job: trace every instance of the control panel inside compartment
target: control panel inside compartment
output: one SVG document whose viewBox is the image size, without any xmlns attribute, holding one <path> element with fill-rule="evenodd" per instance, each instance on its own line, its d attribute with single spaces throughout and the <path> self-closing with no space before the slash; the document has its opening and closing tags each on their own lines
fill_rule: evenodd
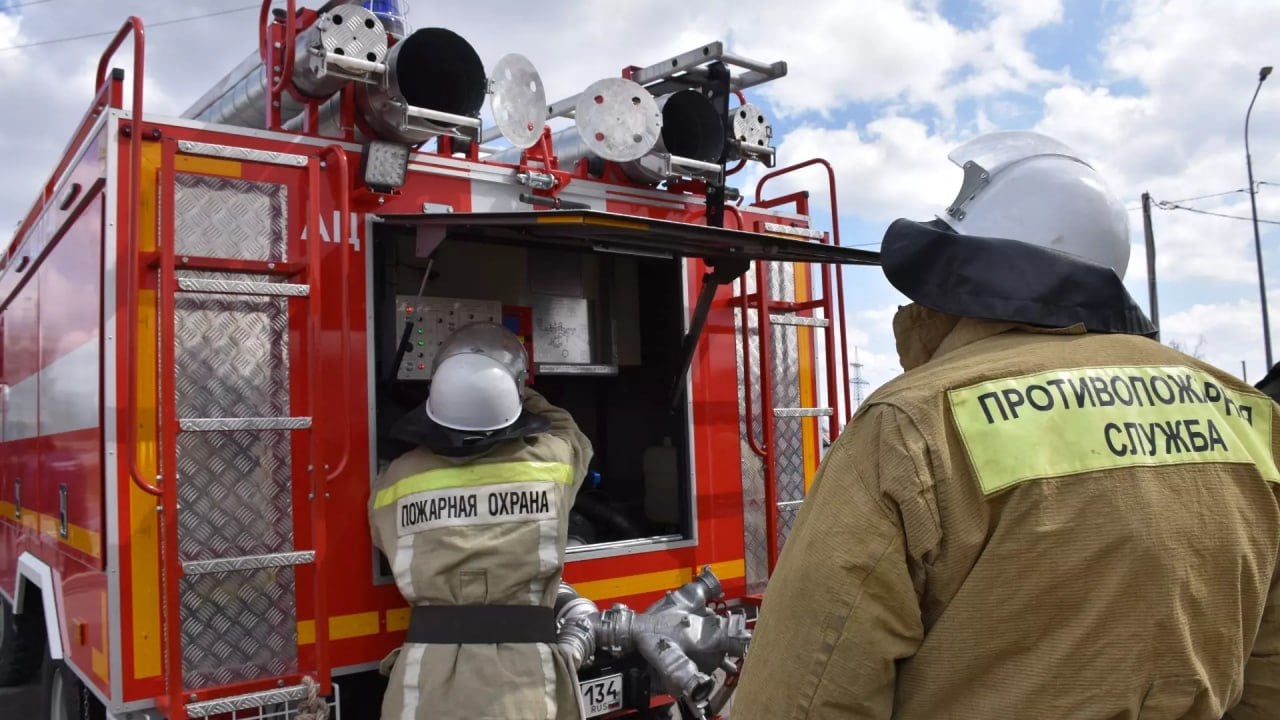
<svg viewBox="0 0 1280 720">
<path fill-rule="evenodd" d="M 407 347 L 397 371 L 398 380 L 430 380 L 436 350 L 454 330 L 473 322 L 502 322 L 502 307 L 500 303 L 491 301 L 401 295 L 396 297 L 396 338 L 408 337 Z"/>
</svg>

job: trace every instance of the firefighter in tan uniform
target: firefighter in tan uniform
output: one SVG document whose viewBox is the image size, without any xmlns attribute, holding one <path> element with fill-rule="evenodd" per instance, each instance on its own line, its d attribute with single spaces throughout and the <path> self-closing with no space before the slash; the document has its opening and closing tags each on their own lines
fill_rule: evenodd
<svg viewBox="0 0 1280 720">
<path fill-rule="evenodd" d="M 769 584 L 734 706 L 733 720 L 899 719 L 1256 720 L 1280 718 L 1280 513 L 1275 404 L 1231 375 L 1158 344 L 1153 328 L 1122 286 L 1130 248 L 1125 212 L 1094 171 L 1058 142 L 1033 133 L 999 133 L 974 140 L 950 156 L 966 169 L 964 187 L 945 215 L 928 224 L 897 220 L 884 237 L 882 260 L 887 278 L 912 301 L 893 321 L 904 373 L 868 399 L 826 457 Z"/>
<path fill-rule="evenodd" d="M 589 442 L 568 414 L 525 386 L 527 356 L 516 338 L 498 324 L 476 324 L 459 329 L 440 349 L 434 364 L 431 392 L 424 409 L 411 414 L 394 430 L 399 437 L 420 446 L 396 459 L 379 478 L 368 506 L 375 545 L 387 555 L 402 595 L 413 605 L 406 641 L 394 659 L 382 708 L 382 720 L 506 719 L 515 720 L 568 720 L 583 717 L 575 670 L 555 648 L 556 628 L 552 610 L 562 571 L 569 513 L 593 453 Z"/>
</svg>

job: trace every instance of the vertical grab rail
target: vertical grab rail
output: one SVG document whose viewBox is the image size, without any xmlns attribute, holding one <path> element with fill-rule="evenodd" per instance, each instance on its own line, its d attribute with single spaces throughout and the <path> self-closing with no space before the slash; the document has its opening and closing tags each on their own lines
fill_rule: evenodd
<svg viewBox="0 0 1280 720">
<path fill-rule="evenodd" d="M 749 447 L 755 454 L 767 462 L 769 461 L 768 452 L 757 442 L 754 421 L 754 403 L 751 385 L 751 368 L 749 326 L 749 306 L 746 289 L 745 273 L 737 279 L 742 325 L 742 336 L 741 347 L 743 355 L 744 382 L 743 386 L 746 434 Z M 735 217 L 739 230 L 746 230 L 745 221 L 742 211 L 737 206 L 727 205 L 725 209 Z M 765 361 L 762 356 L 762 373 Z M 753 261 L 758 264 L 763 261 Z"/>
<path fill-rule="evenodd" d="M 351 397 L 350 366 L 351 362 L 350 293 L 346 280 L 350 269 L 350 243 L 351 221 L 349 179 L 349 166 L 344 147 L 335 143 L 327 146 L 319 152 L 317 163 L 324 164 L 329 157 L 333 158 L 338 177 L 338 193 L 339 227 L 335 238 L 339 244 L 341 299 L 341 321 L 340 350 L 343 368 L 341 374 L 344 421 L 341 458 L 331 470 L 325 463 L 324 483 L 332 482 L 344 472 L 349 462 L 351 447 L 351 413 L 347 412 Z M 327 491 L 324 487 L 313 485 L 315 501 L 313 506 L 312 543 L 316 554 L 314 568 L 316 635 L 315 640 L 318 681 L 323 689 L 330 681 L 328 666 L 328 616 L 324 582 L 326 526 L 325 519 Z M 310 391 L 309 411 L 313 418 L 312 440 L 314 464 L 318 458 L 319 444 L 316 440 L 318 382 L 315 364 L 321 355 L 318 351 L 322 314 L 317 289 L 321 283 L 321 233 L 314 231 L 309 234 L 309 281 L 313 294 L 310 301 L 311 356 L 309 385 Z M 315 231 L 320 227 L 319 189 L 320 167 L 313 163 L 309 178 L 308 198 L 312 208 L 310 215 Z"/>
<path fill-rule="evenodd" d="M 259 50 L 264 66 L 264 71 L 269 68 L 279 68 L 277 77 L 268 82 L 268 90 L 265 95 L 267 118 L 267 130 L 280 130 L 280 108 L 278 104 L 280 94 L 290 85 L 295 57 L 297 23 L 296 18 L 297 13 L 296 0 L 286 0 L 286 15 L 283 39 L 278 49 L 280 53 L 279 62 L 273 61 L 272 50 L 276 49 L 270 41 L 269 30 L 272 0 L 264 0 L 260 11 L 259 34 Z"/>
<path fill-rule="evenodd" d="M 321 691 L 328 682 L 326 665 L 329 637 L 329 626 L 321 573 L 324 557 L 323 546 L 318 540 L 324 536 L 325 522 L 325 488 L 320 480 L 324 478 L 323 469 L 317 466 L 320 456 L 320 444 L 317 431 L 317 414 L 316 399 L 319 395 L 318 351 L 322 318 L 321 293 L 321 254 L 323 249 L 320 229 L 324 226 L 320 208 L 320 157 L 309 162 L 307 195 L 309 231 L 307 247 L 309 296 L 308 349 L 311 358 L 308 364 L 308 411 L 313 418 L 309 436 L 311 458 L 308 468 L 312 500 L 312 544 L 316 553 L 313 575 L 315 590 L 315 655 Z M 338 235 L 339 244 L 345 244 L 341 228 Z"/>
<path fill-rule="evenodd" d="M 773 454 L 775 444 L 775 430 L 771 360 L 772 356 L 771 324 L 769 305 L 769 262 L 757 260 L 756 265 L 756 292 L 759 338 L 761 390 L 761 413 L 764 444 L 768 454 L 764 461 L 765 526 L 767 537 L 767 570 L 771 577 L 779 555 L 778 538 L 777 475 Z"/>
<path fill-rule="evenodd" d="M 126 378 L 125 422 L 122 452 L 132 482 L 140 489 L 158 498 L 164 494 L 163 488 L 143 480 L 137 466 L 137 445 L 136 430 L 138 409 L 137 386 L 137 343 L 139 260 L 138 196 L 140 192 L 142 147 L 143 70 L 145 58 L 145 31 L 142 19 L 132 15 L 126 21 L 101 56 L 96 75 L 96 87 L 100 89 L 106 80 L 108 62 L 132 32 L 134 43 L 134 61 L 131 111 L 133 126 L 130 136 L 130 177 L 127 194 L 124 199 L 128 206 L 126 226 L 127 239 L 125 264 L 126 327 L 118 329 L 116 336 L 126 338 L 124 370 Z"/>
<path fill-rule="evenodd" d="M 336 163 L 339 183 L 338 188 L 340 257 L 341 313 L 341 356 L 343 360 L 342 385 L 342 397 L 345 404 L 349 405 L 351 400 L 351 361 L 350 296 L 349 285 L 346 281 L 350 272 L 350 238 L 346 236 L 351 230 L 350 190 L 349 185 L 349 165 L 345 149 L 334 142 L 320 151 L 321 160 L 331 155 Z M 338 463 L 326 476 L 326 482 L 335 480 L 344 472 L 348 464 L 351 450 L 351 414 L 344 412 L 343 450 Z"/>
</svg>

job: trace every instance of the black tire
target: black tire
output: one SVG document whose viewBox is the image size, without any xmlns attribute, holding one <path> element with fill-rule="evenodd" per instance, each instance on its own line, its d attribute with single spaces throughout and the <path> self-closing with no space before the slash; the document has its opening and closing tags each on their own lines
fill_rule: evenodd
<svg viewBox="0 0 1280 720">
<path fill-rule="evenodd" d="M 105 720 L 105 708 L 89 691 L 65 662 L 52 660 L 46 653 L 44 658 L 42 692 L 42 720 L 80 720 L 85 717 L 91 720 Z"/>
<path fill-rule="evenodd" d="M 15 614 L 7 601 L 0 596 L 0 687 L 11 687 L 25 684 L 33 679 L 41 668 L 41 659 L 44 653 L 45 639 L 43 617 L 39 603 L 29 603 L 25 612 L 20 615 Z"/>
</svg>

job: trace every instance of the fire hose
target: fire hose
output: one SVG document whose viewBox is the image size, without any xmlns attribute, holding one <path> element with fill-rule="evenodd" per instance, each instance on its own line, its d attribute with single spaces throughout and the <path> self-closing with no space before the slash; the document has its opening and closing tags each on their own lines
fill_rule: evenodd
<svg viewBox="0 0 1280 720">
<path fill-rule="evenodd" d="M 708 603 L 724 595 L 720 583 L 710 568 L 705 567 L 693 581 L 667 594 L 640 614 L 621 603 L 601 612 L 591 600 L 582 597 L 567 583 L 561 583 L 556 602 L 558 632 L 557 645 L 578 670 L 591 666 L 598 650 L 619 656 L 638 653 L 653 670 L 667 691 L 682 700 L 699 717 L 717 714 L 729 698 L 732 688 L 727 682 L 728 692 L 713 695 L 716 685 L 712 673 L 721 668 L 731 677 L 737 673 L 737 666 L 730 658 L 745 658 L 751 635 L 743 614 L 718 615 L 708 607 Z"/>
</svg>

